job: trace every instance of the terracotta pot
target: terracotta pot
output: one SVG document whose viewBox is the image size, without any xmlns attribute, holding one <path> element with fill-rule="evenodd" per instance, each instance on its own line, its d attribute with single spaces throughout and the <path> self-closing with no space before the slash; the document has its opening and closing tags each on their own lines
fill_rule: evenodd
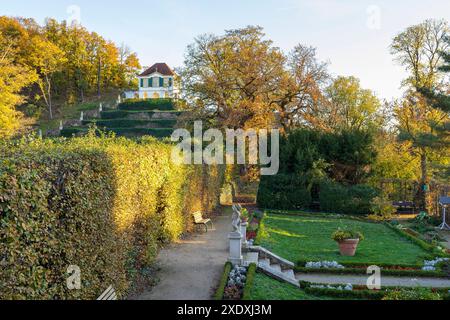
<svg viewBox="0 0 450 320">
<path fill-rule="evenodd" d="M 346 256 L 354 256 L 356 252 L 356 250 L 360 240 L 358 239 L 348 239 L 338 242 L 340 250 L 341 255 Z"/>
</svg>

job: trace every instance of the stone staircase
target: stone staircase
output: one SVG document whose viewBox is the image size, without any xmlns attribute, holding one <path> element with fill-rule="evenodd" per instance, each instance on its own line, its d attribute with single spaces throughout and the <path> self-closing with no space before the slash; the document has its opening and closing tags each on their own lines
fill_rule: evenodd
<svg viewBox="0 0 450 320">
<path fill-rule="evenodd" d="M 278 280 L 287 282 L 295 286 L 300 287 L 299 283 L 294 272 L 294 263 L 291 262 L 278 256 L 266 249 L 262 247 L 256 246 L 248 247 L 248 251 L 244 258 L 244 264 L 248 265 L 251 263 L 257 263 L 257 266 L 260 271 Z"/>
</svg>

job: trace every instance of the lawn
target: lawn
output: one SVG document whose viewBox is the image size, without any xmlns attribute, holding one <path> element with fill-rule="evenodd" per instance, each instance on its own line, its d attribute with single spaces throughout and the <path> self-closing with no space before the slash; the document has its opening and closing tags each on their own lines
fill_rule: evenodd
<svg viewBox="0 0 450 320">
<path fill-rule="evenodd" d="M 254 279 L 253 286 L 250 292 L 250 300 L 320 300 L 321 298 L 305 293 L 304 291 L 292 285 L 287 283 L 281 282 L 258 272 L 255 275 Z"/>
<path fill-rule="evenodd" d="M 337 261 L 341 263 L 357 263 L 403 265 L 421 265 L 429 253 L 383 224 L 367 222 L 334 215 L 318 214 L 296 215 L 273 213 L 268 212 L 261 230 L 260 245 L 293 262 L 302 261 Z M 347 227 L 362 232 L 366 239 L 360 243 L 355 257 L 345 257 L 341 256 L 337 245 L 331 238 L 332 233 L 339 227 L 343 228 Z"/>
</svg>

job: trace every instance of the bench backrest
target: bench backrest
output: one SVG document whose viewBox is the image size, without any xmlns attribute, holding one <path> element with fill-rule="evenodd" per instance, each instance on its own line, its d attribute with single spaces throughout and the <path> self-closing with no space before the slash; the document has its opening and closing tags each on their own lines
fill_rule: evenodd
<svg viewBox="0 0 450 320">
<path fill-rule="evenodd" d="M 193 213 L 194 220 L 196 223 L 199 222 L 203 221 L 202 213 L 200 212 L 197 212 Z"/>
</svg>

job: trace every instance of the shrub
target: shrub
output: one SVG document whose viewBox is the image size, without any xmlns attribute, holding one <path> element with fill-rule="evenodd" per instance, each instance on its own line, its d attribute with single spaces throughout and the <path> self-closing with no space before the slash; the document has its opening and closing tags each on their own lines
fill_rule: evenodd
<svg viewBox="0 0 450 320">
<path fill-rule="evenodd" d="M 345 214 L 366 214 L 370 213 L 372 199 L 376 197 L 378 193 L 375 189 L 369 186 L 365 185 L 346 186 L 330 181 L 323 181 L 320 185 L 319 199 L 320 203 L 320 207 L 322 211 Z"/>
<path fill-rule="evenodd" d="M 374 197 L 376 198 L 372 199 L 371 206 L 371 211 L 373 214 L 369 216 L 370 219 L 379 221 L 382 220 L 387 220 L 391 219 L 393 214 L 395 214 L 397 210 L 396 209 L 392 204 L 392 202 L 387 199 L 383 197 Z"/>
<path fill-rule="evenodd" d="M 415 288 L 413 289 L 398 289 L 390 291 L 383 297 L 383 300 L 444 300 L 439 292 L 435 292 L 430 289 L 426 288 Z"/>
<path fill-rule="evenodd" d="M 223 167 L 177 166 L 170 161 L 171 145 L 152 138 L 133 141 L 122 138 L 100 137 L 91 134 L 85 137 L 70 139 L 13 141 L 0 143 L 0 261 L 2 269 L 0 273 L 0 299 L 95 299 L 111 284 L 121 297 L 125 296 L 139 270 L 152 263 L 161 244 L 175 239 L 192 227 L 190 214 L 196 210 L 210 211 L 217 203 L 223 177 Z M 66 271 L 69 265 L 76 265 L 81 268 L 82 290 L 69 290 L 66 285 Z"/>
<path fill-rule="evenodd" d="M 349 229 L 344 230 L 340 229 L 333 233 L 332 238 L 335 241 L 339 242 L 350 239 L 358 239 L 361 241 L 365 240 L 364 239 L 364 237 L 362 233 L 352 230 L 347 230 Z"/>
<path fill-rule="evenodd" d="M 174 110 L 174 105 L 172 99 L 129 99 L 119 104 L 118 109 L 121 110 L 137 111 L 146 110 Z"/>
<path fill-rule="evenodd" d="M 273 176 L 265 176 L 261 177 L 261 182 L 259 187 L 257 199 L 258 205 L 262 208 L 266 208 L 287 210 L 308 208 L 312 201 L 310 192 L 308 191 L 304 180 L 301 176 L 280 174 Z"/>
</svg>

